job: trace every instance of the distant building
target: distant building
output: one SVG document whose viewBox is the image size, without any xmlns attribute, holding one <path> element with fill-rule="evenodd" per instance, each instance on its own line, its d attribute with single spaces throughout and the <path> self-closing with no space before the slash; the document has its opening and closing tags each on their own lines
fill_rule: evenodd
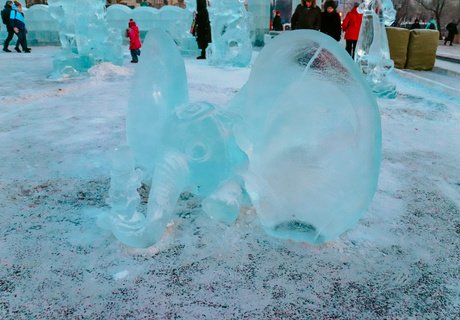
<svg viewBox="0 0 460 320">
<path fill-rule="evenodd" d="M 26 0 L 26 6 L 29 7 L 35 4 L 47 4 L 47 0 Z"/>
<path fill-rule="evenodd" d="M 178 6 L 184 8 L 185 8 L 185 1 L 183 0 L 147 0 L 147 1 L 151 6 L 156 8 L 160 8 L 165 5 L 169 5 Z M 121 4 L 126 5 L 132 7 L 136 7 L 140 5 L 140 3 L 144 1 L 145 0 L 106 0 L 107 5 L 114 4 Z M 26 6 L 29 7 L 32 5 L 37 4 L 47 4 L 47 0 L 26 0 Z M 77 1 L 79 0 L 74 0 Z"/>
<path fill-rule="evenodd" d="M 160 8 L 165 5 L 170 5 L 182 7 L 185 7 L 185 1 L 183 0 L 147 0 L 147 1 L 151 6 L 156 8 Z M 136 7 L 140 5 L 140 3 L 144 1 L 145 0 L 107 0 L 107 4 L 122 4 L 127 5 L 131 7 Z"/>
</svg>

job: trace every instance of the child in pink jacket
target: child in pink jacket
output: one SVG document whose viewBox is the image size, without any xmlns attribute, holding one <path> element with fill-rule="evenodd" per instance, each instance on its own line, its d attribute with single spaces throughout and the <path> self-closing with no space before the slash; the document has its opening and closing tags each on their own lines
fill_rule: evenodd
<svg viewBox="0 0 460 320">
<path fill-rule="evenodd" d="M 132 58 L 131 63 L 138 63 L 138 56 L 141 54 L 140 49 L 142 45 L 140 39 L 139 30 L 134 20 L 130 19 L 128 24 L 127 35 L 129 37 L 130 41 L 130 47 L 129 47 L 131 54 Z"/>
</svg>

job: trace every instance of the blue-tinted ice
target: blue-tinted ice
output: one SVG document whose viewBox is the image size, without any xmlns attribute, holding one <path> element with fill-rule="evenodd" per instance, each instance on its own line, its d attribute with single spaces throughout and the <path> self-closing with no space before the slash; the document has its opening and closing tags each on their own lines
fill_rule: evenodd
<svg viewBox="0 0 460 320">
<path fill-rule="evenodd" d="M 188 100 L 188 90 L 184 62 L 174 42 L 165 32 L 159 29 L 153 29 L 148 34 L 143 47 L 143 54 L 151 58 L 139 64 L 129 104 L 127 123 L 127 136 L 131 151 L 125 147 L 119 149 L 114 161 L 114 167 L 124 169 L 112 171 L 112 183 L 110 197 L 108 202 L 112 208 L 111 215 L 101 218 L 98 224 L 111 230 L 118 239 L 129 245 L 137 247 L 146 247 L 158 241 L 162 236 L 167 224 L 172 220 L 177 201 L 182 191 L 189 190 L 203 197 L 203 208 L 212 216 L 227 222 L 234 222 L 239 212 L 239 199 L 242 193 L 241 180 L 237 174 L 247 166 L 247 158 L 237 145 L 231 132 L 231 126 L 235 120 L 234 116 L 225 112 L 206 102 L 190 104 Z M 141 215 L 125 200 L 138 186 L 137 174 L 131 160 L 132 154 L 142 174 L 142 180 L 151 185 L 146 215 Z M 121 203 L 125 210 L 119 210 L 120 205 L 114 206 L 113 203 Z M 136 196 L 129 196 L 134 202 Z"/>
<path fill-rule="evenodd" d="M 274 39 L 260 53 L 253 67 L 248 81 L 231 102 L 226 112 L 206 102 L 190 104 L 188 100 L 187 85 L 184 63 L 173 41 L 161 30 L 153 30 L 148 34 L 143 51 L 152 58 L 142 61 L 137 71 L 129 104 L 127 124 L 128 147 L 121 147 L 115 159 L 109 203 L 112 207 L 112 212 L 100 219 L 100 225 L 110 229 L 119 240 L 131 246 L 146 247 L 161 239 L 167 224 L 172 218 L 181 191 L 188 190 L 203 196 L 202 208 L 212 217 L 231 224 L 237 218 L 243 195 L 248 194 L 263 227 L 269 234 L 282 238 L 320 243 L 333 239 L 354 225 L 365 212 L 375 192 L 379 173 L 381 142 L 380 118 L 376 102 L 357 67 L 344 50 L 331 38 L 315 31 L 299 30 L 284 33 Z M 141 214 L 134 209 L 138 200 L 135 192 L 141 180 L 151 185 L 146 215 Z"/>
<path fill-rule="evenodd" d="M 245 176 L 246 189 L 252 200 L 262 225 L 269 234 L 280 237 L 318 243 L 333 239 L 355 224 L 366 211 L 376 189 L 380 163 L 381 138 L 380 117 L 376 102 L 356 65 L 342 48 L 333 39 L 318 32 L 309 30 L 296 30 L 283 33 L 275 38 L 261 51 L 254 64 L 248 81 L 233 100 L 231 110 L 241 115 L 243 120 L 236 132 L 237 141 L 249 158 L 249 169 Z"/>
<path fill-rule="evenodd" d="M 120 66 L 123 62 L 122 37 L 118 30 L 108 28 L 105 18 L 105 7 L 106 1 L 102 0 L 48 0 L 50 14 L 58 21 L 59 27 L 59 35 L 62 48 L 60 54 L 55 57 L 54 64 L 54 76 L 74 76 L 96 64 L 102 62 L 111 62 Z"/>
<path fill-rule="evenodd" d="M 212 42 L 208 48 L 208 60 L 211 65 L 222 65 L 242 67 L 249 65 L 252 54 L 252 47 L 247 12 L 244 6 L 244 1 L 236 0 L 217 0 L 212 2 L 212 6 L 209 9 L 212 26 Z"/>
<path fill-rule="evenodd" d="M 359 6 L 358 11 L 363 14 L 363 18 L 356 50 L 355 60 L 365 76 L 374 93 L 378 96 L 392 98 L 396 97 L 396 90 L 395 85 L 389 82 L 386 75 L 393 70 L 394 64 L 390 57 L 387 35 L 386 36 L 385 25 L 391 25 L 394 21 L 396 13 L 391 0 L 366 0 Z"/>
</svg>

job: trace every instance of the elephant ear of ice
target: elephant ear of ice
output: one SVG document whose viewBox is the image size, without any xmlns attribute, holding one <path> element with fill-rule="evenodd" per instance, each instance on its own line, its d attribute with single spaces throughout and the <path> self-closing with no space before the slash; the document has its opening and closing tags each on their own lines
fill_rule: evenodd
<svg viewBox="0 0 460 320">
<path fill-rule="evenodd" d="M 175 107 L 188 103 L 188 95 L 187 82 L 184 62 L 174 42 L 169 35 L 159 29 L 152 29 L 148 33 L 143 44 L 141 56 L 132 85 L 127 118 L 127 140 L 133 151 L 137 166 L 150 172 L 155 161 L 156 151 L 160 134 L 164 129 L 165 119 L 174 112 Z"/>
<path fill-rule="evenodd" d="M 381 137 L 380 116 L 376 102 L 361 74 L 348 54 L 331 38 L 316 31 L 298 30 L 281 34 L 263 48 L 254 64 L 248 81 L 231 103 L 230 107 L 237 110 L 244 120 L 241 127 L 237 128 L 237 140 L 249 156 L 250 168 L 246 181 L 246 188 L 253 201 L 264 229 L 270 234 L 278 237 L 320 243 L 335 238 L 355 224 L 368 208 L 376 189 L 380 165 Z"/>
</svg>

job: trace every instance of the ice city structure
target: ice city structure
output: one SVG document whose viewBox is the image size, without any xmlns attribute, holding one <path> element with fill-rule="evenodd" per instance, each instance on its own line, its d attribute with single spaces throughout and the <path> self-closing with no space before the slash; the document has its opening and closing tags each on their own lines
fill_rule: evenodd
<svg viewBox="0 0 460 320">
<path fill-rule="evenodd" d="M 160 28 L 167 32 L 174 40 L 182 55 L 196 55 L 198 51 L 196 40 L 190 33 L 190 26 L 195 8 L 195 1 L 188 2 L 186 9 L 173 6 L 163 6 L 160 10 L 150 7 L 139 7 L 132 9 L 124 5 L 111 5 L 106 10 L 103 1 L 91 2 L 91 6 L 86 7 L 82 12 L 78 11 L 82 3 L 68 0 L 51 0 L 48 5 L 35 5 L 28 9 L 26 15 L 26 20 L 29 31 L 29 43 L 44 45 L 61 44 L 63 50 L 54 63 L 55 75 L 78 75 L 80 71 L 85 71 L 93 65 L 99 62 L 107 61 L 121 65 L 123 54 L 122 42 L 126 42 L 125 32 L 129 19 L 134 18 L 141 32 L 143 38 L 147 31 L 153 28 Z M 244 9 L 244 3 L 239 0 L 215 0 L 210 8 L 214 41 L 210 45 L 209 62 L 214 65 L 248 66 L 252 52 L 252 43 L 248 12 Z"/>
<path fill-rule="evenodd" d="M 168 223 L 173 220 L 177 200 L 182 191 L 188 190 L 202 197 L 202 208 L 209 216 L 229 224 L 237 219 L 241 204 L 247 197 L 255 209 L 264 230 L 275 237 L 318 243 L 334 239 L 354 225 L 365 212 L 375 192 L 379 173 L 381 145 L 380 115 L 375 99 L 356 65 L 342 48 L 331 38 L 318 32 L 307 30 L 298 30 L 281 34 L 264 47 L 253 65 L 249 79 L 225 109 L 207 102 L 189 103 L 185 65 L 174 42 L 160 29 L 150 31 L 144 43 L 144 52 L 153 58 L 140 61 L 133 83 L 127 119 L 127 146 L 120 147 L 114 158 L 109 203 L 113 209 L 99 218 L 99 225 L 110 230 L 121 242 L 134 247 L 147 247 L 155 243 L 162 237 Z M 136 190 L 142 181 L 151 186 L 146 212 L 138 212 L 139 195 Z M 283 78 L 283 84 L 279 85 L 280 74 Z"/>
<path fill-rule="evenodd" d="M 395 85 L 389 82 L 386 75 L 393 70 L 394 64 L 390 57 L 387 35 L 386 34 L 385 25 L 389 26 L 394 22 L 396 13 L 391 0 L 364 0 L 358 8 L 358 12 L 363 14 L 362 24 L 356 48 L 355 60 L 358 65 L 365 76 L 374 93 L 378 96 L 382 97 L 393 98 L 397 95 Z"/>
<path fill-rule="evenodd" d="M 248 66 L 250 62 L 252 54 L 252 45 L 249 27 L 249 19 L 247 11 L 244 6 L 244 1 L 238 0 L 213 0 L 209 9 L 212 26 L 212 43 L 210 43 L 207 52 L 208 61 L 212 65 L 227 65 L 241 67 Z"/>
<path fill-rule="evenodd" d="M 59 25 L 59 36 L 62 49 L 59 55 L 56 56 L 54 62 L 54 76 L 58 77 L 63 76 L 74 76 L 98 63 L 107 61 L 119 65 L 123 63 L 122 39 L 121 35 L 116 29 L 108 28 L 105 18 L 105 0 L 49 0 L 48 3 L 50 13 L 57 21 Z"/>
</svg>

